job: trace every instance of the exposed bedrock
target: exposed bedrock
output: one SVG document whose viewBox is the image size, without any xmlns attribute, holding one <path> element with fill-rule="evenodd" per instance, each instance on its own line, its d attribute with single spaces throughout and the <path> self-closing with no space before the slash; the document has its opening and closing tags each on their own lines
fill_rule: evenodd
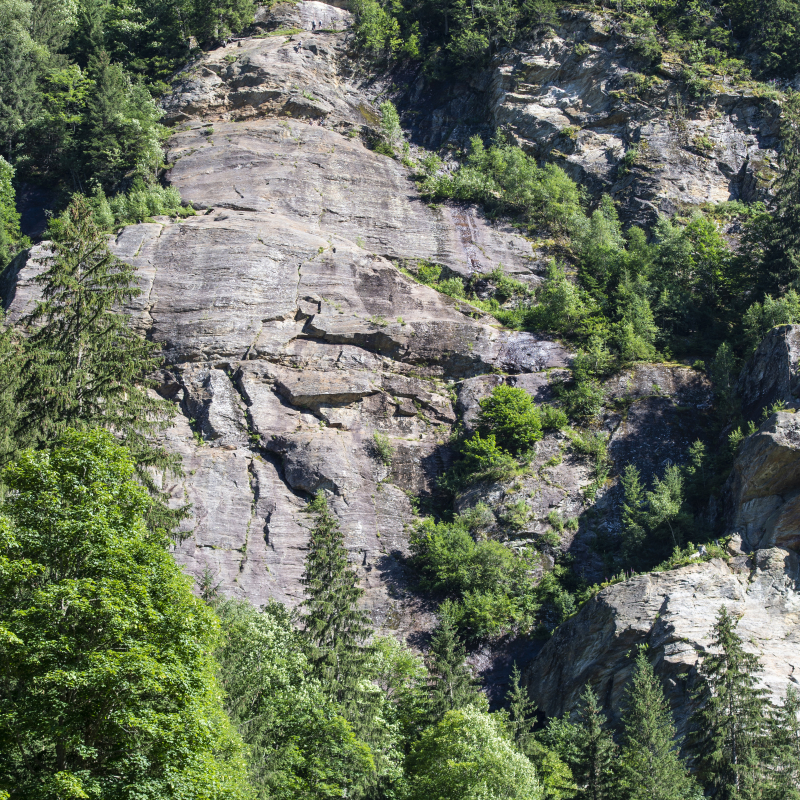
<svg viewBox="0 0 800 800">
<path fill-rule="evenodd" d="M 788 685 L 797 684 L 800 677 L 800 584 L 800 562 L 795 554 L 777 547 L 735 557 L 728 563 L 718 559 L 667 572 L 646 574 L 604 589 L 561 627 L 527 668 L 525 678 L 534 700 L 547 715 L 557 715 L 574 710 L 585 683 L 592 686 L 616 722 L 620 713 L 624 689 L 631 672 L 636 645 L 647 643 L 657 672 L 662 679 L 680 730 L 685 731 L 699 658 L 710 645 L 710 629 L 722 604 L 739 620 L 738 629 L 746 649 L 759 655 L 764 665 L 763 682 L 775 699 L 782 698 Z"/>
</svg>

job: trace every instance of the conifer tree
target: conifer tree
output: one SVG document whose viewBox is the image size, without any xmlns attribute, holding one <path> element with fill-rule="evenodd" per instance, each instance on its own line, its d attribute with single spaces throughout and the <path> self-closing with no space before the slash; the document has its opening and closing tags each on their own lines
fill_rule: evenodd
<svg viewBox="0 0 800 800">
<path fill-rule="evenodd" d="M 449 602 L 445 601 L 440 607 L 440 619 L 432 640 L 429 656 L 429 670 L 432 680 L 429 706 L 430 722 L 435 723 L 442 719 L 446 712 L 461 709 L 479 702 L 480 696 L 474 679 L 465 662 L 466 650 L 458 635 Z"/>
<path fill-rule="evenodd" d="M 308 507 L 315 519 L 301 583 L 305 588 L 306 597 L 301 604 L 302 613 L 301 621 L 310 664 L 316 673 L 329 697 L 342 705 L 351 721 L 360 715 L 357 706 L 360 694 L 358 686 L 368 654 L 365 644 L 373 631 L 368 615 L 357 606 L 364 591 L 358 586 L 356 574 L 349 566 L 342 532 L 337 519 L 330 511 L 324 495 L 320 491 Z"/>
<path fill-rule="evenodd" d="M 573 765 L 573 773 L 580 789 L 580 796 L 592 800 L 615 800 L 613 767 L 617 751 L 611 732 L 605 728 L 606 719 L 599 708 L 597 696 L 588 684 L 581 695 L 581 705 L 579 713 L 579 727 L 576 739 L 576 756 Z"/>
<path fill-rule="evenodd" d="M 626 709 L 622 719 L 623 745 L 621 756 L 623 792 L 627 800 L 684 800 L 697 794 L 694 783 L 679 755 L 675 727 L 669 707 L 660 684 L 646 656 L 644 649 L 640 649 L 636 659 L 633 676 L 627 689 Z"/>
<path fill-rule="evenodd" d="M 627 565 L 636 566 L 640 559 L 641 552 L 647 533 L 644 524 L 646 514 L 645 503 L 645 489 L 641 482 L 639 469 L 633 464 L 627 464 L 621 478 L 621 483 L 624 494 L 624 502 L 622 508 L 622 546 L 623 556 Z"/>
<path fill-rule="evenodd" d="M 766 713 L 768 703 L 765 690 L 758 686 L 758 674 L 763 670 L 758 657 L 745 651 L 735 630 L 737 622 L 730 616 L 726 607 L 722 605 L 712 631 L 712 646 L 716 651 L 705 656 L 699 671 L 704 682 L 695 694 L 697 709 L 693 715 L 692 746 L 697 755 L 697 771 L 700 778 L 719 800 L 748 800 L 761 796 L 765 752 Z"/>
<path fill-rule="evenodd" d="M 770 782 L 765 794 L 766 800 L 800 800 L 800 695 L 793 687 L 789 687 L 783 704 L 773 710 L 770 728 L 770 760 L 773 765 L 770 776 Z"/>
<path fill-rule="evenodd" d="M 511 673 L 511 680 L 507 696 L 509 707 L 509 716 L 514 743 L 525 753 L 526 747 L 533 735 L 533 729 L 536 721 L 535 716 L 538 707 L 530 698 L 526 688 L 520 684 L 521 674 L 515 661 Z"/>
<path fill-rule="evenodd" d="M 28 333 L 22 377 L 17 393 L 20 414 L 15 434 L 19 443 L 40 446 L 54 440 L 68 428 L 83 429 L 100 425 L 121 436 L 140 469 L 140 477 L 153 489 L 144 466 L 173 467 L 177 461 L 150 441 L 150 433 L 166 426 L 175 412 L 171 403 L 148 396 L 145 377 L 157 367 L 157 345 L 135 334 L 128 317 L 120 313 L 120 306 L 140 293 L 133 268 L 110 253 L 106 235 L 98 229 L 86 199 L 78 196 L 51 230 L 54 235 L 45 271 L 34 279 L 42 288 L 42 301 L 21 321 Z"/>
<path fill-rule="evenodd" d="M 537 706 L 530 698 L 526 688 L 520 684 L 521 674 L 515 662 L 512 669 L 510 686 L 507 695 L 508 704 L 509 726 L 512 738 L 519 750 L 525 754 L 535 767 L 542 785 L 544 800 L 560 800 L 574 797 L 576 789 L 569 766 L 560 758 L 558 753 L 547 747 L 537 739 L 533 731 L 536 721 Z"/>
</svg>

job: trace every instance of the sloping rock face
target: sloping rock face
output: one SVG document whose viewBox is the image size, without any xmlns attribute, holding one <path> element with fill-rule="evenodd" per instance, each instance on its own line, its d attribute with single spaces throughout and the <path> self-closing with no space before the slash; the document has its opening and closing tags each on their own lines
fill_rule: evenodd
<svg viewBox="0 0 800 800">
<path fill-rule="evenodd" d="M 394 262 L 429 258 L 465 275 L 502 264 L 528 274 L 531 247 L 513 231 L 491 225 L 470 209 L 431 209 L 419 200 L 403 166 L 366 148 L 359 137 L 363 127 L 378 118 L 369 94 L 350 73 L 345 33 L 329 32 L 349 26 L 348 13 L 312 2 L 281 7 L 261 25 L 307 29 L 301 33 L 247 39 L 205 55 L 181 74 L 164 106 L 177 129 L 168 144 L 171 182 L 201 213 L 176 223 L 166 219 L 124 228 L 112 243 L 113 252 L 137 267 L 142 292 L 127 309 L 139 331 L 162 345 L 165 361 L 159 392 L 175 401 L 180 412 L 167 436 L 168 446 L 183 457 L 184 474 L 164 483 L 175 504 L 192 504 L 175 557 L 198 579 L 207 571 L 219 591 L 261 604 L 273 597 L 294 606 L 302 597 L 301 577 L 310 528 L 304 506 L 317 490 L 325 492 L 342 525 L 351 560 L 366 591 L 364 601 L 377 626 L 404 634 L 429 624 L 430 614 L 405 593 L 402 561 L 414 515 L 408 495 L 430 495 L 450 458 L 447 442 L 454 419 L 454 384 L 493 371 L 528 376 L 570 363 L 566 349 L 535 335 L 501 330 L 492 319 L 409 278 Z M 35 277 L 46 253 L 40 245 L 6 275 L 5 297 L 10 319 L 17 320 L 37 298 Z M 395 453 L 388 464 L 377 456 L 374 433 L 386 434 Z"/>
<path fill-rule="evenodd" d="M 636 646 L 646 642 L 657 673 L 662 679 L 667 696 L 676 714 L 679 731 L 685 731 L 691 705 L 689 701 L 696 682 L 698 658 L 710 647 L 710 630 L 720 606 L 725 605 L 733 616 L 739 619 L 738 628 L 746 649 L 759 655 L 765 668 L 761 680 L 774 698 L 782 700 L 788 686 L 800 680 L 800 599 L 798 579 L 800 562 L 795 554 L 776 547 L 732 558 L 728 563 L 720 559 L 691 565 L 669 572 L 647 574 L 607 588 L 586 604 L 577 615 L 563 624 L 526 670 L 525 679 L 533 698 L 547 715 L 559 715 L 574 709 L 584 685 L 589 682 L 616 722 L 619 718 L 625 686 L 631 673 Z"/>
</svg>

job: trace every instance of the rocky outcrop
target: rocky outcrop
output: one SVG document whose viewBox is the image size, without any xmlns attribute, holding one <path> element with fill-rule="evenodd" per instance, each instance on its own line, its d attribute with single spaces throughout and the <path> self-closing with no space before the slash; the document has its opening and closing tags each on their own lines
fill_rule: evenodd
<svg viewBox="0 0 800 800">
<path fill-rule="evenodd" d="M 523 675 L 533 699 L 548 716 L 560 715 L 574 709 L 584 685 L 591 685 L 614 720 L 618 721 L 636 647 L 644 642 L 676 715 L 679 731 L 685 731 L 691 705 L 689 700 L 696 681 L 698 660 L 710 645 L 709 632 L 720 607 L 724 604 L 735 618 L 746 649 L 758 655 L 764 666 L 762 681 L 773 697 L 782 699 L 788 686 L 800 682 L 800 562 L 795 554 L 776 547 L 733 558 L 693 564 L 668 572 L 643 575 L 604 589 L 558 629 Z"/>
<path fill-rule="evenodd" d="M 771 416 L 756 433 L 746 439 L 737 456 L 729 485 L 731 509 L 730 531 L 741 538 L 742 546 L 748 551 L 777 546 L 797 551 L 800 547 L 800 417 L 794 413 L 780 412 Z"/>
<path fill-rule="evenodd" d="M 736 388 L 745 417 L 752 420 L 760 420 L 763 410 L 781 402 L 789 407 L 797 408 L 800 404 L 800 379 L 798 375 L 798 364 L 800 360 L 800 325 L 781 325 L 773 328 L 768 332 L 740 374 Z"/>
<path fill-rule="evenodd" d="M 778 141 L 778 107 L 755 96 L 752 87 L 736 87 L 719 75 L 708 100 L 684 104 L 688 93 L 679 80 L 684 65 L 665 60 L 654 75 L 635 50 L 621 23 L 610 14 L 577 10 L 562 11 L 553 35 L 522 44 L 499 59 L 491 84 L 491 107 L 495 123 L 509 128 L 522 146 L 541 156 L 556 158 L 569 174 L 596 194 L 607 191 L 620 205 L 627 219 L 649 223 L 660 213 L 670 214 L 684 207 L 733 199 L 752 200 L 762 196 L 773 177 L 772 166 Z M 627 153 L 626 169 L 619 168 Z"/>
<path fill-rule="evenodd" d="M 367 148 L 361 138 L 377 118 L 370 91 L 362 87 L 347 61 L 347 42 L 348 12 L 310 2 L 278 8 L 258 23 L 264 29 L 304 28 L 298 33 L 248 38 L 207 54 L 180 74 L 164 106 L 175 131 L 168 143 L 169 180 L 200 213 L 177 222 L 164 218 L 124 228 L 111 242 L 113 252 L 136 267 L 142 292 L 126 309 L 138 331 L 161 344 L 165 362 L 159 392 L 176 403 L 180 412 L 166 436 L 169 448 L 183 457 L 183 476 L 163 479 L 174 503 L 192 506 L 174 555 L 195 578 L 208 574 L 220 591 L 261 604 L 273 597 L 294 606 L 303 597 L 300 581 L 308 540 L 307 500 L 323 490 L 343 527 L 350 558 L 366 591 L 364 602 L 378 626 L 405 634 L 430 624 L 431 616 L 406 589 L 402 556 L 407 553 L 408 526 L 416 519 L 409 496 L 430 495 L 450 459 L 447 443 L 456 417 L 452 396 L 457 383 L 492 372 L 527 380 L 569 363 L 570 353 L 545 337 L 505 330 L 475 308 L 414 281 L 396 264 L 428 258 L 462 275 L 503 265 L 530 276 L 531 245 L 511 229 L 491 225 L 472 209 L 431 209 L 420 200 L 404 166 Z M 33 249 L 6 274 L 5 303 L 12 321 L 31 308 L 38 295 L 33 278 L 42 268 L 46 244 Z M 388 436 L 392 457 L 380 456 L 373 445 L 376 432 Z"/>
</svg>

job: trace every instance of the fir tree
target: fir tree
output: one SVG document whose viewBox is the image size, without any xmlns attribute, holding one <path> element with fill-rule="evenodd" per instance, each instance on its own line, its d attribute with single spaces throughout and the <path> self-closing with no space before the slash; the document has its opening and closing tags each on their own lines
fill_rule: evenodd
<svg viewBox="0 0 800 800">
<path fill-rule="evenodd" d="M 694 695 L 698 706 L 693 716 L 692 746 L 697 755 L 697 774 L 719 800 L 748 800 L 761 796 L 766 723 L 765 710 L 768 704 L 765 690 L 758 686 L 758 675 L 762 670 L 759 658 L 743 649 L 742 640 L 735 631 L 736 623 L 723 605 L 712 630 L 712 646 L 717 652 L 709 653 L 703 660 L 700 670 L 703 683 Z"/>
<path fill-rule="evenodd" d="M 580 796 L 594 800 L 618 800 L 614 794 L 613 769 L 617 749 L 610 731 L 605 728 L 606 719 L 598 705 L 598 698 L 588 684 L 581 695 L 581 707 L 579 713 L 579 728 L 576 739 L 576 753 L 573 768 L 573 773 L 580 789 Z"/>
<path fill-rule="evenodd" d="M 473 676 L 465 663 L 466 649 L 458 636 L 449 601 L 445 601 L 440 607 L 440 619 L 432 640 L 429 656 L 429 670 L 432 680 L 429 706 L 430 722 L 435 723 L 442 719 L 445 713 L 452 710 L 459 710 L 476 703 L 480 697 Z"/>
<path fill-rule="evenodd" d="M 627 464 L 621 478 L 621 483 L 624 494 L 624 502 L 622 508 L 622 551 L 626 564 L 634 566 L 638 564 L 647 532 L 644 526 L 645 510 L 645 490 L 641 482 L 639 470 L 634 464 Z"/>
<path fill-rule="evenodd" d="M 642 648 L 637 655 L 633 676 L 627 689 L 626 709 L 622 719 L 623 745 L 621 756 L 623 790 L 628 800 L 683 800 L 696 794 L 694 783 L 679 756 L 675 728 L 670 710 L 661 686 Z"/>
<path fill-rule="evenodd" d="M 357 607 L 363 591 L 357 584 L 357 576 L 349 566 L 342 532 L 336 518 L 329 509 L 324 495 L 320 491 L 307 508 L 315 517 L 302 580 L 306 596 L 301 605 L 302 612 L 301 621 L 310 663 L 331 698 L 342 705 L 351 719 L 358 717 L 359 684 L 368 654 L 364 644 L 372 633 L 372 627 L 368 615 Z"/>
<path fill-rule="evenodd" d="M 774 766 L 770 776 L 770 783 L 765 794 L 767 800 L 800 800 L 800 695 L 793 687 L 789 687 L 783 704 L 773 710 L 770 728 L 770 760 Z"/>
<path fill-rule="evenodd" d="M 100 425 L 120 435 L 130 450 L 140 470 L 140 476 L 151 489 L 155 486 L 145 467 L 174 467 L 177 461 L 149 439 L 153 431 L 165 428 L 175 411 L 171 403 L 148 396 L 145 378 L 158 364 L 157 345 L 138 336 L 131 327 L 130 319 L 119 312 L 119 307 L 139 294 L 134 268 L 115 257 L 109 249 L 106 235 L 97 228 L 86 198 L 76 197 L 51 231 L 54 235 L 46 270 L 34 279 L 42 288 L 42 299 L 21 322 L 29 335 L 25 344 L 25 361 L 17 394 L 20 413 L 15 434 L 19 443 L 40 446 L 58 438 L 66 428 L 83 429 Z"/>
</svg>

